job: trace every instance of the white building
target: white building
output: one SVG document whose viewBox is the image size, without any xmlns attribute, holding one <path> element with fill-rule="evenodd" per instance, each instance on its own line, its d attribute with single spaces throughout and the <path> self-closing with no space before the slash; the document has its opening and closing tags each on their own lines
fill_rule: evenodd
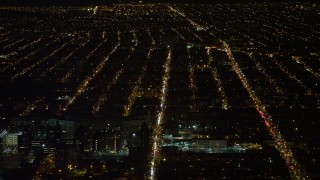
<svg viewBox="0 0 320 180">
<path fill-rule="evenodd" d="M 18 148 L 18 136 L 22 134 L 19 132 L 11 132 L 10 134 L 10 132 L 6 134 L 2 139 L 3 148 L 3 152 L 16 152 Z"/>
</svg>

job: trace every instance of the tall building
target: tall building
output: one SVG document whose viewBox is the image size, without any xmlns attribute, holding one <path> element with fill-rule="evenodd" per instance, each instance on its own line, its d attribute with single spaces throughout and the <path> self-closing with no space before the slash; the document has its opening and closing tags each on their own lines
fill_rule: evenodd
<svg viewBox="0 0 320 180">
<path fill-rule="evenodd" d="M 17 153 L 18 149 L 18 136 L 22 134 L 19 132 L 10 132 L 8 133 L 2 138 L 2 142 L 3 146 L 2 145 L 3 151 L 4 152 L 10 152 Z"/>
</svg>

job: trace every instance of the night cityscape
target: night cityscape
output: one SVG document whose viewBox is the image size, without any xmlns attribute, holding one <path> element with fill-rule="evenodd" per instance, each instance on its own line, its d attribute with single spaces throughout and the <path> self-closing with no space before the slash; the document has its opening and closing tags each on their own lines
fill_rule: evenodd
<svg viewBox="0 0 320 180">
<path fill-rule="evenodd" d="M 184 179 L 278 179 L 320 179 L 320 3 L 315 1 L 251 2 L 230 1 L 177 3 L 168 2 L 121 1 L 117 2 L 73 4 L 70 0 L 65 5 L 42 2 L 37 5 L 26 1 L 21 4 L 4 1 L 0 5 L 0 179 L 49 179 Z"/>
</svg>

